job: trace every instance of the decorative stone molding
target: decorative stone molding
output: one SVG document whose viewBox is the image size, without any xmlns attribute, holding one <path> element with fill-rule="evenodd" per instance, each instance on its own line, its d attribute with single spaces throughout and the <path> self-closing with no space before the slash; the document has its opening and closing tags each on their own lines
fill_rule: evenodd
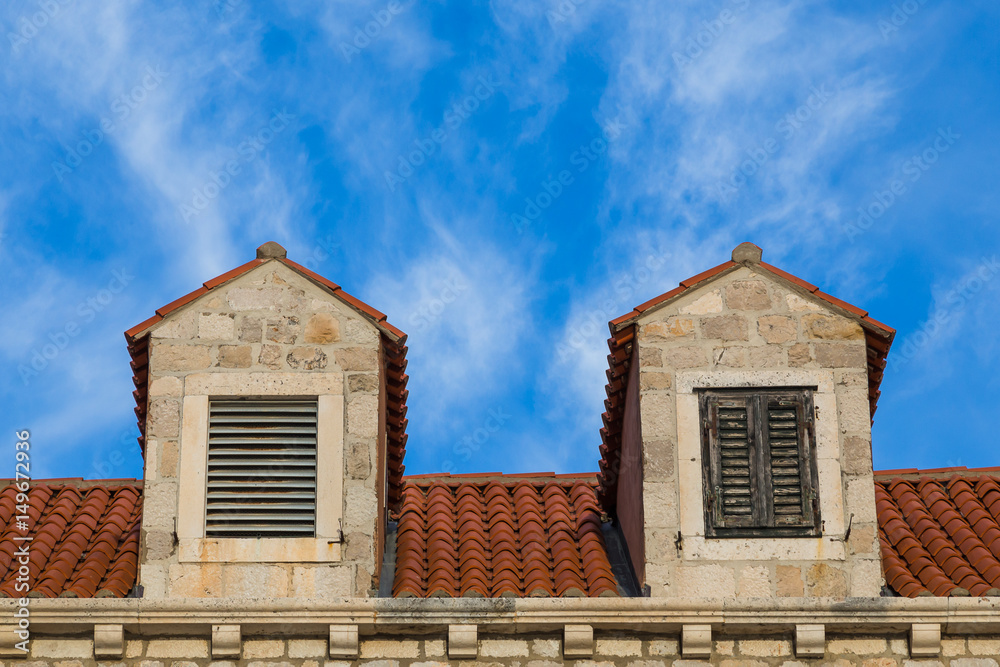
<svg viewBox="0 0 1000 667">
<path fill-rule="evenodd" d="M 122 624 L 96 624 L 94 627 L 94 654 L 96 658 L 101 658 L 105 657 L 114 658 L 122 658 L 124 651 L 124 629 Z"/>
<path fill-rule="evenodd" d="M 683 625 L 682 630 L 681 652 L 683 657 L 710 657 L 712 650 L 712 625 Z"/>
<path fill-rule="evenodd" d="M 476 658 L 478 655 L 478 625 L 470 624 L 458 625 L 454 624 L 448 626 L 448 656 L 453 659 L 460 658 Z"/>
<path fill-rule="evenodd" d="M 910 637 L 910 651 L 912 657 L 936 656 L 941 653 L 941 625 L 937 623 L 913 623 L 911 626 Z"/>
<path fill-rule="evenodd" d="M 212 658 L 223 658 L 228 657 L 239 658 L 241 655 L 241 646 L 242 642 L 241 631 L 241 626 L 237 624 L 235 625 L 213 625 L 212 630 L 211 653 Z"/>
<path fill-rule="evenodd" d="M 357 658 L 359 653 L 359 640 L 358 635 L 359 631 L 357 625 L 330 625 L 329 630 L 329 658 Z"/>
<path fill-rule="evenodd" d="M 594 637 L 592 625 L 565 625 L 564 630 L 563 654 L 565 658 L 591 657 L 594 652 Z"/>
<path fill-rule="evenodd" d="M 821 624 L 803 624 L 795 626 L 795 655 L 798 657 L 821 657 L 825 655 L 825 646 L 826 642 L 825 631 L 825 626 Z"/>
<path fill-rule="evenodd" d="M 16 657 L 25 658 L 27 653 L 15 648 L 15 644 L 21 640 L 17 635 L 18 626 L 14 624 L 2 624 L 0 627 L 0 657 Z"/>
</svg>

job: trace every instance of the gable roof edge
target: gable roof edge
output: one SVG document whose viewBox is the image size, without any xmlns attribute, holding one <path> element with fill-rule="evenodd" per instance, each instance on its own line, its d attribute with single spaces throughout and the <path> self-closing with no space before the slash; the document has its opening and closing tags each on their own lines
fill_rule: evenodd
<svg viewBox="0 0 1000 667">
<path fill-rule="evenodd" d="M 277 261 L 289 268 L 338 299 L 368 320 L 393 342 L 403 344 L 407 335 L 399 329 L 388 322 L 386 315 L 346 292 L 340 286 L 305 267 L 284 257 L 278 258 L 255 259 L 203 283 L 201 287 L 157 309 L 152 317 L 129 329 L 125 333 L 126 340 L 130 343 L 143 337 L 156 325 L 163 321 L 175 311 L 195 301 L 218 287 L 225 285 L 270 261 Z"/>
</svg>

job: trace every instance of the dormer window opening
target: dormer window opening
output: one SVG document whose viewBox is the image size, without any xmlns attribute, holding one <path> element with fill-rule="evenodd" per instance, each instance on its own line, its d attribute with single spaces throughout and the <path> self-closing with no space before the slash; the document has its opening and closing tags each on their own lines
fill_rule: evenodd
<svg viewBox="0 0 1000 667">
<path fill-rule="evenodd" d="M 811 388 L 753 389 L 709 390 L 701 392 L 700 403 L 703 430 L 706 532 L 709 537 L 782 536 L 819 536 L 820 525 L 813 401 Z"/>
</svg>

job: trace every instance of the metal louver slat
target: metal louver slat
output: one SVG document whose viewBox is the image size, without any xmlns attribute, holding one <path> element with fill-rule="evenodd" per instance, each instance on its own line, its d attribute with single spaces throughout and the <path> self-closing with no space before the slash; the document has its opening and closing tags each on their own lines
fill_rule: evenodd
<svg viewBox="0 0 1000 667">
<path fill-rule="evenodd" d="M 207 483 L 206 537 L 307 537 L 315 534 L 316 489 L 317 401 L 287 400 L 234 400 L 210 401 Z"/>
</svg>

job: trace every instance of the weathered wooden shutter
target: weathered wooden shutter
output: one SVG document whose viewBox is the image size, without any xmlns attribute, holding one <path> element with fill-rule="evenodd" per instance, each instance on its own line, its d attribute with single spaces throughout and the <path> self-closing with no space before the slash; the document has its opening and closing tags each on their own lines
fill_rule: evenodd
<svg viewBox="0 0 1000 667">
<path fill-rule="evenodd" d="M 761 396 L 762 406 L 766 412 L 766 436 L 772 498 L 774 526 L 814 526 L 816 498 L 814 484 L 811 445 L 813 411 L 809 397 L 805 392 L 797 391 L 782 394 L 768 393 Z"/>
<path fill-rule="evenodd" d="M 703 392 L 701 401 L 706 467 L 704 473 L 707 535 L 733 535 L 764 534 L 770 529 L 776 529 L 775 534 L 812 534 L 818 525 L 812 401 L 809 390 L 716 390 Z"/>
<path fill-rule="evenodd" d="M 210 407 L 207 478 L 206 537 L 306 537 L 315 535 L 317 427 L 317 401 L 304 400 L 211 400 Z"/>
<path fill-rule="evenodd" d="M 709 394 L 703 406 L 703 414 L 707 415 L 704 425 L 707 431 L 709 463 L 709 484 L 706 490 L 706 503 L 711 522 L 717 528 L 751 527 L 757 524 L 754 508 L 756 492 L 754 487 L 757 474 L 757 458 L 752 426 L 752 403 L 745 397 L 728 398 Z"/>
</svg>

